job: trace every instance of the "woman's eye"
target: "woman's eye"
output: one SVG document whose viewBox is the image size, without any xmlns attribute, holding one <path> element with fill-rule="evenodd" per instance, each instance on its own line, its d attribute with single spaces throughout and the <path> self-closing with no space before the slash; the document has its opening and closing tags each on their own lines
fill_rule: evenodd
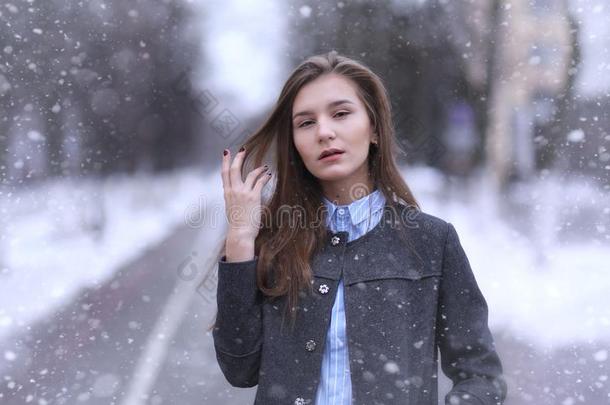
<svg viewBox="0 0 610 405">
<path fill-rule="evenodd" d="M 335 117 L 342 117 L 342 116 L 350 114 L 350 112 L 346 111 L 340 111 L 335 114 Z M 311 123 L 312 121 L 310 120 L 309 120 L 302 122 L 299 126 L 298 124 L 298 128 L 302 128 L 308 126 L 307 124 Z"/>
<path fill-rule="evenodd" d="M 308 123 L 312 121 L 305 121 L 299 125 L 298 128 L 301 128 L 307 125 L 304 125 Z"/>
</svg>

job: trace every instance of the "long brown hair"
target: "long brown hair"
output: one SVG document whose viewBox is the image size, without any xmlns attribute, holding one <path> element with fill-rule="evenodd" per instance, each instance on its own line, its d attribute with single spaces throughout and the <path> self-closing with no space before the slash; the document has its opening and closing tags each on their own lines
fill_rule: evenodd
<svg viewBox="0 0 610 405">
<path fill-rule="evenodd" d="M 395 138 L 389 97 L 381 79 L 362 63 L 333 51 L 310 57 L 293 70 L 286 82 L 272 111 L 267 119 L 244 144 L 247 153 L 242 169 L 242 176 L 262 164 L 273 147 L 275 151 L 270 167 L 276 169 L 275 187 L 268 202 L 263 202 L 262 224 L 255 242 L 255 253 L 258 257 L 257 268 L 257 285 L 264 295 L 271 298 L 287 297 L 284 315 L 289 312 L 294 325 L 298 296 L 303 289 L 312 287 L 312 272 L 309 261 L 328 235 L 323 216 L 320 226 L 300 226 L 305 217 L 307 221 L 318 218 L 321 210 L 325 216 L 322 193 L 316 178 L 307 170 L 293 142 L 292 110 L 294 101 L 300 89 L 308 83 L 325 74 L 332 73 L 341 75 L 357 84 L 358 96 L 365 106 L 378 140 L 377 145 L 371 145 L 368 157 L 369 174 L 375 185 L 391 204 L 401 203 L 419 209 L 419 205 L 398 170 L 395 153 L 400 150 Z M 289 221 L 284 221 L 284 214 L 288 215 Z"/>
</svg>

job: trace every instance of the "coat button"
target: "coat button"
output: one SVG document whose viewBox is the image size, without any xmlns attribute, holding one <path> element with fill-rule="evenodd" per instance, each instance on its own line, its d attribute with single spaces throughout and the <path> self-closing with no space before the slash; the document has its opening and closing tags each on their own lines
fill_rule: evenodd
<svg viewBox="0 0 610 405">
<path fill-rule="evenodd" d="M 314 351 L 316 346 L 316 342 L 313 340 L 308 340 L 306 343 L 305 347 L 307 351 Z"/>
<path fill-rule="evenodd" d="M 340 238 L 337 236 L 333 236 L 331 240 L 331 244 L 334 246 L 335 246 L 340 243 Z"/>
<path fill-rule="evenodd" d="M 327 294 L 329 292 L 329 288 L 327 284 L 323 284 L 319 286 L 319 292 L 322 294 Z"/>
</svg>

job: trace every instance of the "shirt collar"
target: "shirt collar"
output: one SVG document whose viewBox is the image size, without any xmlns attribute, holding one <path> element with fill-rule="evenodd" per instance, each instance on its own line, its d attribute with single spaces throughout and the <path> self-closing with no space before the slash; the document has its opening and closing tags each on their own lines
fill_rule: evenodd
<svg viewBox="0 0 610 405">
<path fill-rule="evenodd" d="M 374 191 L 367 195 L 346 205 L 337 205 L 332 202 L 323 196 L 323 201 L 328 211 L 328 219 L 332 219 L 336 209 L 341 208 L 347 208 L 350 214 L 350 218 L 353 225 L 357 225 L 368 218 L 369 214 L 369 209 L 368 205 L 370 200 L 370 211 L 371 215 L 379 210 L 383 209 L 385 205 L 385 198 L 383 194 L 379 189 L 375 189 Z"/>
</svg>

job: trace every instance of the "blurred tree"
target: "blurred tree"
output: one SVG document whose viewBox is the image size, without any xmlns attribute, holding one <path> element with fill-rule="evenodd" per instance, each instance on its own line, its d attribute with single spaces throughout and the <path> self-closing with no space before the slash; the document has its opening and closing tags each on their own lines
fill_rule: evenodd
<svg viewBox="0 0 610 405">
<path fill-rule="evenodd" d="M 41 177 L 52 175 L 106 173 L 144 169 L 161 170 L 192 163 L 195 158 L 198 137 L 192 127 L 196 113 L 187 106 L 192 104 L 192 94 L 174 89 L 174 79 L 200 61 L 192 55 L 198 55 L 199 33 L 194 27 L 189 3 L 180 1 L 166 2 L 143 0 L 93 2 L 51 0 L 43 2 L 10 4 L 0 14 L 0 37 L 4 46 L 0 71 L 0 86 L 5 82 L 5 88 L 0 93 L 0 108 L 3 115 L 0 162 L 4 165 L 2 181 L 19 181 L 29 177 Z M 30 160 L 34 147 L 44 151 L 43 170 L 34 173 L 21 161 Z M 33 131 L 41 136 L 28 136 Z"/>
<path fill-rule="evenodd" d="M 522 0 L 508 3 L 502 0 L 496 0 L 491 27 L 495 43 L 488 64 L 486 146 L 486 165 L 498 191 L 508 191 L 512 183 L 530 179 L 538 169 L 536 147 L 549 145 L 548 136 L 537 133 L 538 128 L 550 125 L 551 121 L 558 118 L 555 114 L 564 95 L 569 96 L 573 83 L 569 75 L 574 55 L 574 38 L 570 38 L 573 29 L 570 25 L 567 0 L 544 2 Z"/>
<path fill-rule="evenodd" d="M 580 30 L 577 22 L 572 13 L 568 13 L 567 18 L 570 28 L 570 36 L 569 63 L 566 67 L 564 74 L 565 88 L 561 92 L 557 94 L 556 102 L 556 119 L 550 121 L 541 131 L 544 141 L 539 150 L 538 160 L 540 168 L 550 168 L 557 165 L 559 169 L 565 170 L 569 169 L 567 153 L 562 153 L 566 135 L 570 132 L 571 126 L 571 119 L 578 105 L 576 101 L 575 86 L 578 70 L 581 63 L 581 53 L 579 35 Z"/>
</svg>

